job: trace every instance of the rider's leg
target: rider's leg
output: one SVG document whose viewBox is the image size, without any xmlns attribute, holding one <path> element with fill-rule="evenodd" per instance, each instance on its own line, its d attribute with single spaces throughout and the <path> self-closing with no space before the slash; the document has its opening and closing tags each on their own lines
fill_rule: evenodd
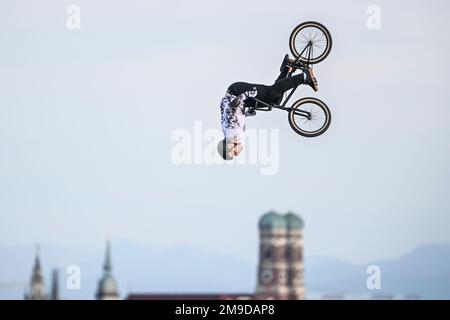
<svg viewBox="0 0 450 320">
<path fill-rule="evenodd" d="M 302 73 L 294 76 L 288 77 L 284 79 L 280 80 L 268 88 L 268 95 L 273 97 L 277 96 L 280 97 L 287 91 L 296 87 L 302 84 L 307 84 L 311 86 L 314 91 L 318 91 L 317 81 L 313 72 L 312 69 L 302 69 Z"/>
<path fill-rule="evenodd" d="M 290 72 L 290 68 L 286 66 L 285 66 L 280 73 L 280 74 L 276 80 L 275 79 L 275 83 L 287 77 L 288 73 Z"/>
<path fill-rule="evenodd" d="M 257 92 L 257 96 L 256 97 L 261 100 L 263 100 L 265 96 L 267 91 L 267 85 L 249 83 L 245 82 L 236 82 L 234 83 L 228 87 L 227 92 L 233 95 L 238 96 L 243 93 L 245 92 L 252 91 L 256 88 Z"/>
<path fill-rule="evenodd" d="M 288 68 L 287 64 L 289 60 L 289 56 L 287 53 L 284 58 L 280 67 L 280 74 L 276 80 L 275 79 L 275 83 L 287 77 L 288 73 L 293 69 L 289 67 Z"/>
<path fill-rule="evenodd" d="M 306 79 L 305 80 L 305 75 L 304 73 L 293 76 L 285 78 L 278 81 L 274 84 L 268 88 L 271 95 L 274 96 L 282 96 L 285 92 L 298 86 L 305 83 Z"/>
</svg>

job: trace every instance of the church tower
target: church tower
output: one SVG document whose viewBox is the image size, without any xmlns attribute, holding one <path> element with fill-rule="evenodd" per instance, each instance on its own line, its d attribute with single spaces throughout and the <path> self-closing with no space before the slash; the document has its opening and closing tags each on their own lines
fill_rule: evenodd
<svg viewBox="0 0 450 320">
<path fill-rule="evenodd" d="M 303 223 L 299 216 L 292 213 L 281 215 L 275 212 L 270 212 L 261 217 L 259 224 L 260 239 L 258 277 L 256 297 L 260 299 L 304 299 L 305 294 L 303 276 Z"/>
<path fill-rule="evenodd" d="M 119 296 L 116 282 L 112 274 L 111 252 L 110 243 L 109 239 L 106 244 L 106 249 L 105 260 L 103 268 L 103 274 L 98 284 L 98 289 L 96 295 L 96 299 L 101 300 L 114 300 L 119 299 Z"/>
<path fill-rule="evenodd" d="M 41 267 L 39 252 L 39 245 L 36 248 L 35 258 L 30 284 L 30 288 L 29 293 L 24 296 L 26 300 L 46 300 L 45 289 L 45 285 Z"/>
<path fill-rule="evenodd" d="M 303 231 L 304 223 L 300 217 L 292 213 L 289 213 L 285 215 L 287 231 L 287 242 L 286 251 L 288 263 L 288 268 L 287 272 L 288 276 L 288 289 L 289 287 L 288 299 L 296 300 L 305 299 L 304 276 L 303 249 Z"/>
</svg>

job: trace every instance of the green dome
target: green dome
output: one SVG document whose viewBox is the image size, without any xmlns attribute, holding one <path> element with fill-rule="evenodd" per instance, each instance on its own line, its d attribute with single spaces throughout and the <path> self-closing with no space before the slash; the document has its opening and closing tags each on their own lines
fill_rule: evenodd
<svg viewBox="0 0 450 320">
<path fill-rule="evenodd" d="M 283 229 L 287 228 L 286 221 L 283 216 L 275 212 L 271 211 L 262 216 L 259 222 L 259 225 L 260 229 Z"/>
<path fill-rule="evenodd" d="M 304 227 L 304 223 L 302 219 L 297 215 L 296 215 L 293 213 L 290 212 L 285 215 L 285 218 L 288 230 L 289 229 L 303 229 Z"/>
<path fill-rule="evenodd" d="M 304 225 L 303 220 L 297 215 L 289 211 L 286 215 L 281 215 L 273 211 L 270 211 L 261 217 L 259 224 L 259 229 L 303 229 Z"/>
</svg>

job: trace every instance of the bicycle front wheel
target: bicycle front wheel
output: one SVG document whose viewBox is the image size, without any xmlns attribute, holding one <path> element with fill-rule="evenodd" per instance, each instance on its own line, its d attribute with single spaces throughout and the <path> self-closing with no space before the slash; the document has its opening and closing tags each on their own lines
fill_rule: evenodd
<svg viewBox="0 0 450 320">
<path fill-rule="evenodd" d="M 315 64 L 324 60 L 330 52 L 332 47 L 332 40 L 331 35 L 327 28 L 318 22 L 309 21 L 300 24 L 292 31 L 289 42 L 290 50 L 294 57 L 300 59 L 298 60 L 305 64 Z"/>
<path fill-rule="evenodd" d="M 303 98 L 295 102 L 291 108 L 288 115 L 288 120 L 291 127 L 297 134 L 306 137 L 315 137 L 321 135 L 329 128 L 331 121 L 331 112 L 325 103 L 318 99 L 310 97 Z"/>
</svg>

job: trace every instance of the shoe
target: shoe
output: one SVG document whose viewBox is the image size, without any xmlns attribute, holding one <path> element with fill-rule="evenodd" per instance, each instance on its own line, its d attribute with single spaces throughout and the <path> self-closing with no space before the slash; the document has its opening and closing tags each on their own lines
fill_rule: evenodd
<svg viewBox="0 0 450 320">
<path fill-rule="evenodd" d="M 312 68 L 304 68 L 302 70 L 306 76 L 305 83 L 305 84 L 309 85 L 316 93 L 318 90 L 318 83 L 314 72 Z"/>
</svg>

